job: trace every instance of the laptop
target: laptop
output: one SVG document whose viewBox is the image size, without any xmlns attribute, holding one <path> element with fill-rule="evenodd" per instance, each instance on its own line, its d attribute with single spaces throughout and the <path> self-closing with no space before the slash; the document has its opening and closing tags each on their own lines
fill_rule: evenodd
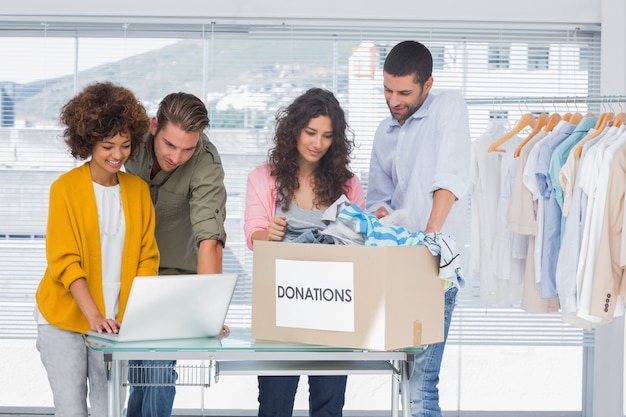
<svg viewBox="0 0 626 417">
<path fill-rule="evenodd" d="M 238 274 L 194 274 L 186 275 L 140 276 L 134 279 L 121 326 L 118 334 L 102 333 L 90 330 L 86 333 L 90 336 L 118 342 L 127 342 L 189 338 L 214 337 L 220 335 L 238 278 Z"/>
</svg>

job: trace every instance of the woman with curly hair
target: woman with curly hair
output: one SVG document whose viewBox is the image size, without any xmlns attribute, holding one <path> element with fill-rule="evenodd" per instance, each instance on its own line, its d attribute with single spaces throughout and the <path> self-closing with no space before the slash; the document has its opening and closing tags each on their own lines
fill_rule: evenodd
<svg viewBox="0 0 626 417">
<path fill-rule="evenodd" d="M 323 211 L 342 195 L 346 195 L 351 202 L 363 208 L 365 202 L 360 180 L 349 170 L 350 154 L 353 148 L 353 140 L 347 136 L 350 131 L 340 104 L 331 92 L 318 88 L 312 88 L 297 98 L 287 107 L 278 111 L 274 137 L 274 147 L 270 150 L 268 163 L 255 168 L 248 177 L 244 228 L 248 247 L 253 250 L 254 240 L 293 241 L 307 229 L 323 227 L 322 218 Z M 291 417 L 299 376 L 259 376 L 259 417 Z M 334 417 L 342 415 L 347 376 L 308 376 L 310 417 Z"/>
<path fill-rule="evenodd" d="M 61 108 L 60 121 L 66 126 L 63 135 L 72 157 L 89 161 L 63 174 L 51 184 L 46 239 L 47 266 L 37 290 L 35 315 L 38 325 L 37 347 L 52 390 L 56 416 L 88 416 L 87 393 L 88 391 L 92 417 L 107 416 L 107 381 L 103 353 L 87 349 L 83 336 L 88 330 L 116 333 L 120 327 L 133 278 L 140 275 L 158 275 L 159 255 L 154 235 L 155 215 L 147 184 L 141 178 L 119 171 L 149 129 L 149 120 L 144 108 L 129 89 L 106 82 L 89 85 Z"/>
</svg>

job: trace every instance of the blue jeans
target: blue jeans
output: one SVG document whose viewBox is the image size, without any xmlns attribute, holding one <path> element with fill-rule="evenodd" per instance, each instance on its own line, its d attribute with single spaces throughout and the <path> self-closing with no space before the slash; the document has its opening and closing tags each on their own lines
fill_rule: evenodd
<svg viewBox="0 0 626 417">
<path fill-rule="evenodd" d="M 295 396 L 300 376 L 258 376 L 259 396 L 258 395 L 259 406 L 258 417 L 292 417 Z M 347 376 L 309 376 L 309 417 L 341 417 L 344 404 Z"/>
<path fill-rule="evenodd" d="M 416 353 L 412 371 L 409 382 L 409 393 L 410 409 L 412 417 L 441 417 L 442 415 L 439 403 L 439 394 L 437 386 L 439 379 L 439 375 L 444 349 L 448 334 L 453 310 L 456 302 L 457 287 L 449 288 L 445 293 L 444 318 L 444 341 L 436 344 L 429 345 L 423 350 Z"/>
<path fill-rule="evenodd" d="M 174 368 L 176 361 L 149 361 L 133 360 L 129 362 L 129 373 L 128 378 L 130 386 L 126 417 L 170 417 L 172 412 L 173 403 L 175 395 L 175 388 L 174 384 L 178 377 L 177 373 Z"/>
</svg>

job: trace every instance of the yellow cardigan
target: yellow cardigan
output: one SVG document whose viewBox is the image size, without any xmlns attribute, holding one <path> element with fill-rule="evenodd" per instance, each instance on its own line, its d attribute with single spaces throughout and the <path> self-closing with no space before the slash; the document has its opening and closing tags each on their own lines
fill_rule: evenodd
<svg viewBox="0 0 626 417">
<path fill-rule="evenodd" d="M 100 311 L 104 314 L 104 299 L 102 287 L 102 264 L 99 226 L 96 201 L 89 167 L 86 163 L 60 176 L 51 186 L 46 239 L 47 268 L 36 292 L 36 300 L 41 314 L 51 324 L 65 330 L 84 333 L 91 327 L 73 297 L 68 287 L 77 279 L 85 278 L 91 294 Z M 155 225 L 155 213 L 148 186 L 142 178 L 119 171 L 118 176 L 126 227 L 121 270 L 121 280 L 118 320 L 122 320 L 134 276 L 157 276 L 160 257 L 154 233 Z"/>
</svg>

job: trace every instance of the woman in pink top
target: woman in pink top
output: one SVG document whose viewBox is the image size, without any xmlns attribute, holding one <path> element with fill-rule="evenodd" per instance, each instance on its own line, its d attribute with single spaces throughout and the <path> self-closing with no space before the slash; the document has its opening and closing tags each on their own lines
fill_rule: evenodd
<svg viewBox="0 0 626 417">
<path fill-rule="evenodd" d="M 359 180 L 349 169 L 350 156 L 354 143 L 341 106 L 332 93 L 324 89 L 312 88 L 297 98 L 287 107 L 278 111 L 276 117 L 277 121 L 274 138 L 274 147 L 270 150 L 268 163 L 258 167 L 249 174 L 248 179 L 244 227 L 248 248 L 253 249 L 254 240 L 293 241 L 303 231 L 316 227 L 323 228 L 321 219 L 323 211 L 342 195 L 346 195 L 349 200 L 360 207 L 364 208 L 364 194 Z M 259 376 L 259 417 L 291 417 L 299 376 Z M 347 377 L 343 376 L 309 376 L 309 397 L 310 416 L 338 417 L 342 415 Z"/>
</svg>

